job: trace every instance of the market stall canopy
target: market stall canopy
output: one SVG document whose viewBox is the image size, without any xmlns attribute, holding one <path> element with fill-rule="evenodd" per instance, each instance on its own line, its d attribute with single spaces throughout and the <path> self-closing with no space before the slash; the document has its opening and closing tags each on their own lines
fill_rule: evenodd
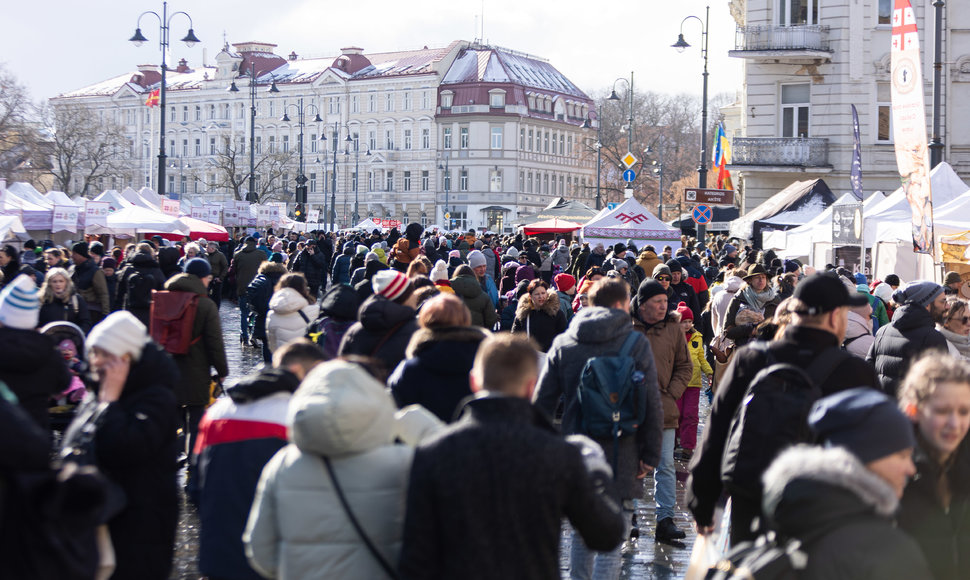
<svg viewBox="0 0 970 580">
<path fill-rule="evenodd" d="M 634 198 L 629 198 L 611 211 L 602 212 L 582 228 L 582 238 L 591 244 L 600 243 L 607 245 L 630 240 L 636 243 L 638 247 L 648 244 L 657 245 L 669 245 L 680 248 L 681 231 L 662 222 Z"/>
<path fill-rule="evenodd" d="M 0 215 L 0 241 L 5 241 L 14 239 L 18 239 L 25 242 L 31 238 L 19 217 L 13 216 L 6 216 Z"/>
<path fill-rule="evenodd" d="M 134 204 L 133 204 L 119 194 L 118 190 L 106 190 L 94 199 L 94 201 L 105 201 L 109 203 L 108 210 L 110 214 L 129 207 L 134 207 Z"/>
<path fill-rule="evenodd" d="M 527 236 L 539 234 L 560 233 L 570 233 L 580 229 L 582 226 L 578 223 L 553 218 L 548 220 L 541 221 L 524 226 L 523 233 Z"/>
<path fill-rule="evenodd" d="M 187 216 L 182 215 L 177 219 L 189 228 L 189 237 L 194 240 L 202 238 L 208 241 L 229 241 L 228 231 L 222 226 Z M 179 233 L 174 233 L 152 232 L 157 233 L 166 239 L 176 241 L 182 239 L 183 235 Z"/>
<path fill-rule="evenodd" d="M 43 205 L 22 198 L 11 189 L 7 189 L 3 198 L 3 205 L 0 209 L 9 213 L 18 215 L 24 227 L 33 231 L 42 231 L 49 230 L 52 225 L 53 205 L 45 199 Z"/>
<path fill-rule="evenodd" d="M 156 206 L 160 206 L 161 200 L 160 196 L 152 189 L 148 187 L 142 187 L 138 192 L 141 198 Z"/>
<path fill-rule="evenodd" d="M 57 205 L 67 205 L 76 207 L 80 207 L 80 204 L 76 201 L 71 199 L 66 193 L 59 191 L 51 191 L 44 195 L 50 204 Z"/>
<path fill-rule="evenodd" d="M 789 230 L 777 230 L 763 233 L 762 249 L 774 249 L 779 258 L 789 258 L 811 256 L 812 244 L 817 242 L 832 243 L 832 216 L 835 206 L 854 204 L 859 201 L 852 193 L 846 192 L 831 206 L 805 224 Z M 877 190 L 863 202 L 863 209 L 864 213 L 885 199 L 885 195 Z"/>
<path fill-rule="evenodd" d="M 752 241 L 755 247 L 762 247 L 762 230 L 780 230 L 789 229 L 805 224 L 822 212 L 836 201 L 836 197 L 822 178 L 805 181 L 796 181 L 741 217 L 731 223 L 729 236 Z"/>
<path fill-rule="evenodd" d="M 107 215 L 107 226 L 89 225 L 85 228 L 87 234 L 109 234 L 117 236 L 141 234 L 177 234 L 181 236 L 190 235 L 190 228 L 179 219 L 141 207 L 129 206 Z"/>
<path fill-rule="evenodd" d="M 380 225 L 368 218 L 369 219 L 365 219 L 355 226 L 353 229 L 361 230 L 365 230 L 369 232 L 375 229 L 382 229 Z"/>
<path fill-rule="evenodd" d="M 142 197 L 139 192 L 138 192 L 127 186 L 119 195 L 134 205 L 155 211 L 159 211 L 159 206 L 150 202 Z"/>
<path fill-rule="evenodd" d="M 522 224 L 553 219 L 567 220 L 573 222 L 579 223 L 580 225 L 585 224 L 597 215 L 597 211 L 580 202 L 567 200 L 565 198 L 559 197 L 536 214 L 528 216 L 520 216 L 516 223 Z"/>
<path fill-rule="evenodd" d="M 42 207 L 48 207 L 50 203 L 39 191 L 30 184 L 25 182 L 16 182 L 6 187 L 7 191 L 12 193 L 25 200 L 29 201 Z"/>
</svg>

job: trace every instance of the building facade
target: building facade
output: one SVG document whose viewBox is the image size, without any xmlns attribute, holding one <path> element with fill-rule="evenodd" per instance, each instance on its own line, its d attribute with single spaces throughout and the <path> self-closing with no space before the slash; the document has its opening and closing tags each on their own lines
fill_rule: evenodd
<svg viewBox="0 0 970 580">
<path fill-rule="evenodd" d="M 849 180 L 853 149 L 852 104 L 859 115 L 865 193 L 896 190 L 900 184 L 893 144 L 890 87 L 890 43 L 893 0 L 732 0 L 731 9 L 738 26 L 736 44 L 730 55 L 744 60 L 744 82 L 740 102 L 726 111 L 734 158 L 730 167 L 743 196 L 742 211 L 749 210 L 794 181 L 822 178 L 837 195 L 852 189 Z M 941 137 L 945 145 L 943 157 L 961 175 L 970 171 L 970 110 L 959 105 L 970 96 L 970 13 L 947 2 L 942 39 Z M 933 0 L 912 0 L 920 35 L 928 137 L 932 137 L 934 18 Z"/>
<path fill-rule="evenodd" d="M 515 51 L 457 40 L 444 47 L 366 55 L 362 48 L 346 47 L 338 57 L 314 58 L 276 55 L 274 43 L 250 42 L 224 46 L 212 63 L 193 69 L 183 60 L 167 72 L 166 111 L 144 106 L 148 94 L 161 83 L 158 66 L 144 65 L 136 71 L 50 99 L 53 106 L 83 105 L 122 127 L 129 144 L 129 170 L 124 177 L 104 184 L 103 188 L 156 186 L 159 114 L 166 114 L 167 192 L 202 196 L 210 200 L 234 196 L 222 173 L 233 172 L 236 183 L 248 182 L 250 147 L 258 160 L 283 158 L 282 165 L 274 174 L 257 162 L 256 178 L 277 181 L 257 184 L 256 192 L 270 190 L 272 199 L 292 201 L 300 166 L 298 151 L 302 142 L 309 208 L 335 212 L 338 227 L 369 217 L 454 227 L 508 231 L 520 216 L 533 214 L 559 196 L 581 196 L 595 177 L 595 169 L 578 146 L 595 134 L 581 127 L 594 103 L 547 61 Z M 250 139 L 251 94 L 248 87 L 255 77 L 255 139 Z M 303 112 L 302 140 L 298 119 Z"/>
</svg>

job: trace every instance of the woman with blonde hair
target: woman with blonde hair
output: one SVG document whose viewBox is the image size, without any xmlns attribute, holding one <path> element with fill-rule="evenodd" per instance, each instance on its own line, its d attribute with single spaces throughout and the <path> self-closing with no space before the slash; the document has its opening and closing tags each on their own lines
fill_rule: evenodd
<svg viewBox="0 0 970 580">
<path fill-rule="evenodd" d="M 55 267 L 48 270 L 43 284 L 40 289 L 41 304 L 38 324 L 39 328 L 54 321 L 66 321 L 75 324 L 86 334 L 91 330 L 91 320 L 86 301 L 78 295 L 68 271 L 63 268 Z"/>
</svg>

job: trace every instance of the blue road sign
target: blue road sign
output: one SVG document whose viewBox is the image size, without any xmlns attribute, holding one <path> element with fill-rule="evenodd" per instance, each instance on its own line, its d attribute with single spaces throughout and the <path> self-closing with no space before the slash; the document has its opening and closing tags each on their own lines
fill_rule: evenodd
<svg viewBox="0 0 970 580">
<path fill-rule="evenodd" d="M 607 208 L 608 210 L 612 210 L 619 206 L 620 204 L 617 202 L 611 202 L 607 204 Z"/>
<path fill-rule="evenodd" d="M 695 206 L 692 213 L 692 218 L 695 223 L 702 225 L 709 224 L 712 220 L 712 210 L 710 206 L 702 204 Z"/>
<path fill-rule="evenodd" d="M 636 173 L 633 169 L 628 169 L 623 172 L 622 177 L 624 181 L 629 182 L 633 182 L 636 178 Z"/>
</svg>

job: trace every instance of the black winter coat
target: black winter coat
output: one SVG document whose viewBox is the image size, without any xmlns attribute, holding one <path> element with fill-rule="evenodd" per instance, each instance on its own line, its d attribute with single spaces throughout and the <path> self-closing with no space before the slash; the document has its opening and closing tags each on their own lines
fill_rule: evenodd
<svg viewBox="0 0 970 580">
<path fill-rule="evenodd" d="M 235 266 L 235 272 L 238 296 L 244 296 L 247 288 L 256 276 L 261 265 L 267 259 L 265 251 L 259 250 L 255 245 L 245 245 L 233 255 L 233 266 Z"/>
<path fill-rule="evenodd" d="M 399 571 L 404 579 L 460 578 L 466 580 L 505 578 L 547 580 L 560 579 L 559 544 L 562 517 L 567 517 L 591 550 L 610 550 L 621 542 L 625 525 L 618 504 L 609 492 L 596 492 L 577 449 L 561 439 L 541 413 L 533 409 L 526 400 L 510 397 L 482 397 L 467 403 L 462 419 L 420 446 L 415 452 L 409 488 Z"/>
<path fill-rule="evenodd" d="M 947 341 L 940 332 L 935 329 L 935 323 L 926 308 L 911 304 L 906 304 L 897 309 L 890 324 L 879 328 L 866 360 L 875 367 L 882 390 L 890 397 L 895 398 L 899 384 L 905 376 L 910 364 L 922 354 L 932 349 L 948 352 Z"/>
<path fill-rule="evenodd" d="M 92 322 L 86 301 L 75 292 L 71 294 L 67 301 L 59 299 L 55 296 L 50 302 L 45 302 L 41 304 L 38 323 L 39 328 L 51 322 L 60 321 L 66 321 L 77 325 L 86 336 L 92 327 Z"/>
<path fill-rule="evenodd" d="M 949 464 L 942 467 L 926 453 L 924 442 L 917 436 L 918 444 L 913 457 L 918 474 L 910 480 L 901 499 L 898 517 L 899 527 L 913 537 L 920 546 L 933 572 L 935 580 L 955 580 L 966 578 L 970 569 L 970 445 L 965 437 Z M 948 511 L 945 508 L 937 485 L 941 478 L 947 478 L 951 497 Z"/>
<path fill-rule="evenodd" d="M 166 279 L 156 260 L 149 254 L 136 253 L 132 258 L 129 264 L 122 272 L 119 279 L 116 297 L 117 308 L 129 311 L 148 328 L 150 327 L 150 307 L 135 306 L 151 302 L 151 295 L 137 297 L 133 297 L 129 287 L 131 277 L 137 272 L 140 276 L 150 277 L 153 284 L 144 284 L 142 291 L 151 289 L 162 290 Z"/>
<path fill-rule="evenodd" d="M 892 516 L 899 504 L 893 488 L 879 476 L 865 468 L 860 461 L 844 449 L 797 446 L 782 453 L 764 474 L 765 488 L 764 508 L 769 528 L 784 538 L 796 538 L 802 542 L 802 549 L 807 555 L 807 567 L 796 576 L 801 580 L 908 580 L 933 578 L 916 542 L 893 525 Z"/>
<path fill-rule="evenodd" d="M 351 326 L 342 339 L 338 353 L 339 356 L 354 354 L 375 357 L 383 363 L 389 373 L 405 358 L 406 349 L 411 337 L 418 329 L 415 310 L 391 301 L 380 295 L 374 295 L 366 300 L 360 307 L 358 322 Z"/>
<path fill-rule="evenodd" d="M 306 248 L 298 254 L 291 269 L 295 272 L 302 272 L 306 278 L 309 286 L 319 286 L 325 283 L 327 262 L 326 258 L 320 250 L 315 248 L 312 254 Z"/>
<path fill-rule="evenodd" d="M 459 403 L 472 394 L 469 384 L 469 375 L 480 343 L 488 336 L 487 332 L 477 326 L 459 327 L 423 328 L 414 333 L 408 346 L 406 360 L 399 364 L 388 380 L 388 386 L 399 408 L 412 404 L 420 404 L 446 423 L 455 420 Z"/>
<path fill-rule="evenodd" d="M 108 522 L 118 567 L 111 580 L 167 580 L 172 563 L 179 509 L 176 484 L 177 420 L 176 401 L 173 389 L 179 378 L 173 359 L 152 341 L 143 348 L 140 359 L 132 364 L 125 387 L 119 400 L 109 405 L 95 439 L 98 466 L 110 480 L 118 484 L 125 493 L 127 503 L 124 509 Z"/>
<path fill-rule="evenodd" d="M 181 257 L 177 248 L 170 246 L 165 246 L 158 249 L 158 260 L 159 266 L 164 276 L 163 284 L 169 278 L 181 272 L 179 265 Z"/>
<path fill-rule="evenodd" d="M 546 301 L 540 309 L 534 308 L 530 294 L 526 293 L 519 299 L 511 333 L 525 333 L 536 341 L 540 351 L 547 352 L 550 348 L 554 339 L 565 331 L 567 327 L 566 315 L 561 310 L 558 295 L 555 290 L 549 288 Z"/>
<path fill-rule="evenodd" d="M 711 525 L 715 506 L 722 493 L 721 464 L 731 422 L 754 376 L 767 365 L 764 352 L 751 348 L 740 348 L 733 356 L 718 388 L 700 444 L 691 465 L 691 472 L 687 482 L 687 505 L 700 525 Z M 824 330 L 800 326 L 790 326 L 782 339 L 771 342 L 769 349 L 776 362 L 793 364 L 804 369 L 825 349 L 839 346 L 837 336 Z M 841 363 L 836 366 L 820 387 L 824 395 L 862 386 L 878 388 L 878 382 L 871 366 L 864 361 L 846 353 Z M 760 490 L 751 490 L 755 495 L 760 495 Z"/>
<path fill-rule="evenodd" d="M 50 338 L 35 331 L 1 327 L 0 333 L 0 381 L 4 382 L 17 397 L 21 406 L 34 420 L 40 427 L 47 431 L 49 426 L 48 403 L 50 396 L 60 393 L 69 386 L 71 378 L 65 361 Z"/>
<path fill-rule="evenodd" d="M 266 321 L 269 309 L 269 302 L 274 292 L 275 287 L 279 280 L 286 272 L 285 266 L 281 264 L 272 264 L 263 269 L 263 273 L 258 274 L 248 286 L 246 295 L 251 309 L 256 315 L 253 337 L 262 340 L 266 340 Z"/>
</svg>

